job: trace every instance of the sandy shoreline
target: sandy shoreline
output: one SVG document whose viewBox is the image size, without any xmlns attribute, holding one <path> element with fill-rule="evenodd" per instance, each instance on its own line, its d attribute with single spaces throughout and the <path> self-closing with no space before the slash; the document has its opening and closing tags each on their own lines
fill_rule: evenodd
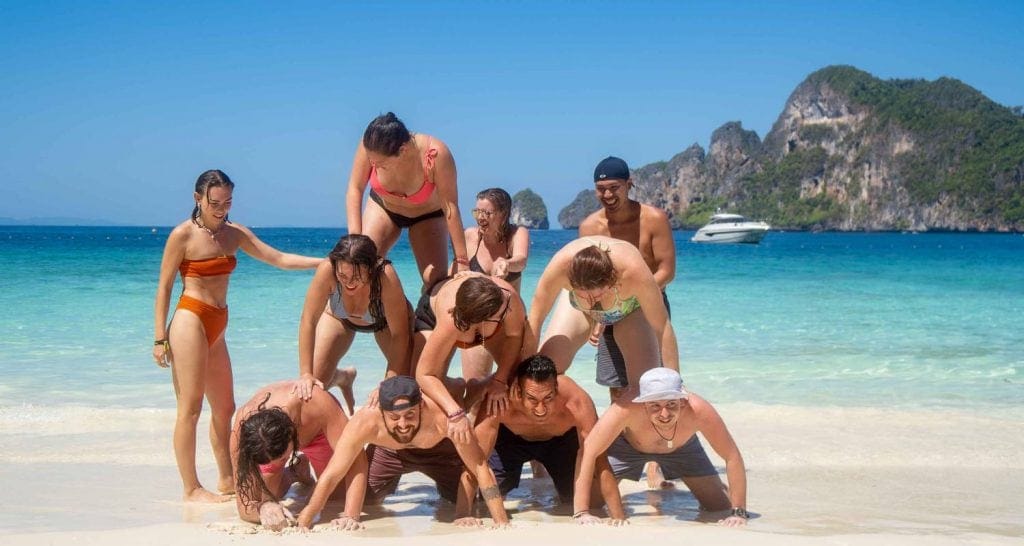
<svg viewBox="0 0 1024 546">
<path fill-rule="evenodd" d="M 562 509 L 552 509 L 554 491 L 549 481 L 528 479 L 506 502 L 515 526 L 507 531 L 464 530 L 436 520 L 450 518 L 451 507 L 438 500 L 431 485 L 418 473 L 407 477 L 398 493 L 365 517 L 366 530 L 348 534 L 322 527 L 307 536 L 266 534 L 236 520 L 233 504 L 197 506 L 181 504 L 170 444 L 173 410 L 48 407 L 0 407 L 0 476 L 11 504 L 0 513 L 0 540 L 5 544 L 120 544 L 136 543 L 261 544 L 265 542 L 315 544 L 342 539 L 368 544 L 410 544 L 459 543 L 520 544 L 524 541 L 585 540 L 593 544 L 615 544 L 667 537 L 735 544 L 993 544 L 1018 543 L 1024 529 L 1017 507 L 1024 498 L 1023 420 L 1018 416 L 992 418 L 964 412 L 887 410 L 858 408 L 814 408 L 733 404 L 719 407 L 744 455 L 749 471 L 749 509 L 757 515 L 746 530 L 732 530 L 697 522 L 696 502 L 686 490 L 647 492 L 637 482 L 623 481 L 622 488 L 632 524 L 626 529 L 582 528 L 571 523 Z M 200 442 L 200 476 L 209 483 L 214 475 L 208 445 Z"/>
</svg>

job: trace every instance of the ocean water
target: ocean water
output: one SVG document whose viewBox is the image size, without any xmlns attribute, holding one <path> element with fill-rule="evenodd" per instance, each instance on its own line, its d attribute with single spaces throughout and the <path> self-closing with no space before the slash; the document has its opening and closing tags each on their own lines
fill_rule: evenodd
<svg viewBox="0 0 1024 546">
<path fill-rule="evenodd" d="M 1024 236 L 1004 234 L 822 234 L 773 232 L 758 246 L 700 245 L 688 242 L 692 232 L 676 232 L 678 273 L 668 292 L 681 355 L 681 370 L 689 387 L 712 401 L 819 407 L 951 408 L 989 412 L 1020 412 L 1024 404 Z M 81 406 L 115 408 L 173 408 L 175 402 L 169 372 L 151 362 L 153 301 L 159 262 L 169 227 L 0 227 L 0 344 L 0 406 Z M 241 254 L 231 282 L 227 339 L 235 376 L 236 400 L 243 401 L 260 385 L 297 375 L 297 323 L 311 272 L 280 271 Z M 254 231 L 268 243 L 284 251 L 324 256 L 343 231 L 338 229 L 265 228 Z M 358 367 L 357 396 L 360 402 L 383 375 L 384 363 L 371 335 L 359 335 L 342 363 Z M 523 285 L 526 304 L 544 265 L 555 251 L 576 235 L 574 231 L 532 232 L 531 254 Z M 593 381 L 593 348 L 585 346 L 569 370 L 602 406 L 607 396 Z M 413 303 L 419 289 L 418 276 L 405 238 L 390 252 Z"/>
</svg>

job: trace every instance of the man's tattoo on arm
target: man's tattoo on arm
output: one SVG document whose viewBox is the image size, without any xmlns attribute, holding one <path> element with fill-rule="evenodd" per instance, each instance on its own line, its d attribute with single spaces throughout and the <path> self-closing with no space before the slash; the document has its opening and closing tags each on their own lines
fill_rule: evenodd
<svg viewBox="0 0 1024 546">
<path fill-rule="evenodd" d="M 497 485 L 486 487 L 481 489 L 481 494 L 484 500 L 486 501 L 500 498 L 500 491 Z"/>
</svg>

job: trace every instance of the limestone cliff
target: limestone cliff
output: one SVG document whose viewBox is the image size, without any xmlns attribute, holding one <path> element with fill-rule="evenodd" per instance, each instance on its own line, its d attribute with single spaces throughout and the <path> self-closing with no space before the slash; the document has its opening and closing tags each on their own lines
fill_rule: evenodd
<svg viewBox="0 0 1024 546">
<path fill-rule="evenodd" d="M 511 224 L 520 225 L 532 229 L 540 229 L 545 230 L 549 228 L 549 223 L 547 209 L 541 197 L 530 189 L 525 189 L 516 193 L 512 198 L 513 203 L 510 218 Z"/>
<path fill-rule="evenodd" d="M 600 204 L 593 189 L 582 190 L 573 201 L 559 212 L 558 219 L 564 229 L 577 229 L 582 221 L 590 214 L 596 211 L 600 208 Z"/>
<path fill-rule="evenodd" d="M 674 227 L 698 227 L 718 208 L 766 220 L 778 228 L 846 230 L 945 230 L 1024 231 L 1024 121 L 1019 108 L 1011 109 L 994 103 L 979 92 L 955 79 L 883 81 L 853 67 L 835 66 L 814 72 L 793 91 L 764 142 L 737 122 L 729 122 L 713 132 L 707 153 L 697 143 L 668 161 L 637 168 L 632 174 L 635 185 L 634 198 L 666 209 Z M 571 224 L 577 217 L 566 208 L 558 216 Z"/>
</svg>

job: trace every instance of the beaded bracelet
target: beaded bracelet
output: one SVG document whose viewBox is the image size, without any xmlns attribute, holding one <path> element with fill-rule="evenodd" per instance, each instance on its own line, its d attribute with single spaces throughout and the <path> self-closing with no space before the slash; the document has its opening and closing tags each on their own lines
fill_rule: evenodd
<svg viewBox="0 0 1024 546">
<path fill-rule="evenodd" d="M 582 510 L 577 512 L 572 515 L 572 519 L 578 519 L 589 512 L 588 510 Z"/>
</svg>

